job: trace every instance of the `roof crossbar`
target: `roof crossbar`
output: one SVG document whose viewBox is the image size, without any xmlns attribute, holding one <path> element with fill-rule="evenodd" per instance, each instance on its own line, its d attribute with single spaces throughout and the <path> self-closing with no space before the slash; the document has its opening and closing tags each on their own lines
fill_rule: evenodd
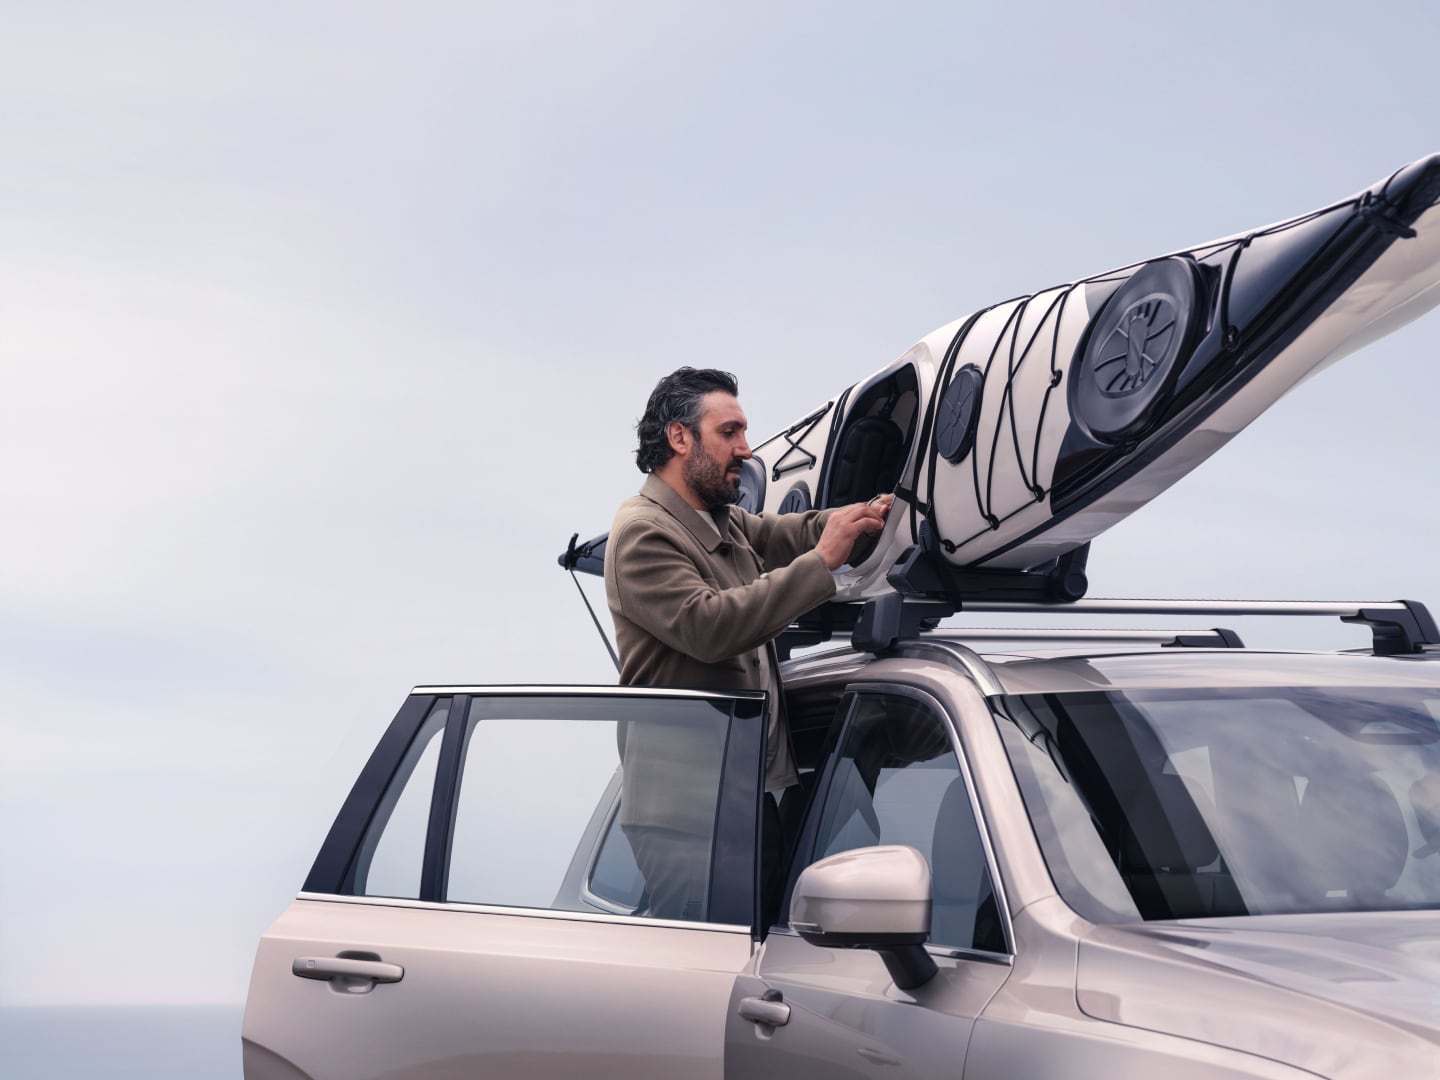
<svg viewBox="0 0 1440 1080">
<path fill-rule="evenodd" d="M 1340 617 L 1341 621 L 1371 626 L 1375 655 L 1398 655 L 1422 652 L 1427 645 L 1440 645 L 1440 629 L 1423 603 L 1411 600 L 1384 602 L 1178 600 L 1123 600 L 1098 598 L 1078 600 L 1064 605 L 1048 605 L 999 601 L 979 601 L 963 605 L 966 611 L 1009 612 L 1061 611 L 1105 615 L 1304 616 Z"/>
<path fill-rule="evenodd" d="M 968 613 L 1031 613 L 1048 615 L 1207 616 L 1322 616 L 1370 626 L 1375 655 L 1403 655 L 1424 652 L 1427 646 L 1440 646 L 1440 630 L 1426 607 L 1418 601 L 1344 602 L 1126 599 L 1085 599 L 1064 603 L 1018 600 L 980 600 L 958 604 L 948 601 L 914 598 L 891 592 L 858 604 L 828 604 L 808 613 L 781 636 L 778 643 L 782 659 L 794 648 L 823 643 L 838 634 L 850 633 L 852 647 L 863 652 L 883 652 L 938 625 L 939 621 L 962 610 Z M 1051 627 L 960 630 L 963 636 L 992 640 L 1035 640 L 1075 638 L 1120 641 L 1149 641 L 1173 647 L 1239 648 L 1244 646 L 1234 630 L 1110 630 Z"/>
<path fill-rule="evenodd" d="M 1227 628 L 1193 629 L 1109 629 L 1096 627 L 1080 628 L 958 627 L 949 629 L 955 636 L 966 641 L 1015 642 L 1105 642 L 1149 644 L 1178 648 L 1245 648 L 1237 632 Z"/>
</svg>

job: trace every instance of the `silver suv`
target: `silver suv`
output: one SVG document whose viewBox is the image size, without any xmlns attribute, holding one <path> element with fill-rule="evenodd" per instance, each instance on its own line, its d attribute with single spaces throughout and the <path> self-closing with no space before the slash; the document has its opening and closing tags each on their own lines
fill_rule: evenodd
<svg viewBox="0 0 1440 1080">
<path fill-rule="evenodd" d="M 588 687 L 418 686 L 405 701 L 346 800 L 297 899 L 262 938 L 243 1026 L 246 1080 L 503 1077 L 962 1077 L 966 1080 L 1072 1077 L 1435 1077 L 1440 1071 L 1440 638 L 1420 604 L 1261 605 L 1076 602 L 1035 630 L 929 629 L 937 612 L 899 599 L 864 610 L 847 645 L 788 661 L 785 701 L 803 781 L 777 803 L 761 791 L 766 702 L 762 695 Z M 1246 650 L 1232 631 L 1066 630 L 1078 613 L 1119 611 L 1190 621 L 1219 614 L 1326 614 L 1369 625 L 1374 647 L 1344 654 Z M 625 808 L 639 776 L 685 809 L 662 848 Z M 701 876 L 697 898 L 678 906 L 660 901 L 667 867 Z"/>
</svg>

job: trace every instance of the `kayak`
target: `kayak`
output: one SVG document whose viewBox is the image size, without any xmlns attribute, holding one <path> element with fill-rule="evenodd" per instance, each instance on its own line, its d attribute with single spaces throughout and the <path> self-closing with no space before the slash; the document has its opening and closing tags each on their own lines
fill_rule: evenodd
<svg viewBox="0 0 1440 1080">
<path fill-rule="evenodd" d="M 1417 318 L 1440 300 L 1440 153 L 1413 163 L 1348 199 L 1285 221 L 995 304 L 930 333 L 888 366 L 831 398 L 758 446 L 743 479 L 742 506 L 773 513 L 836 506 L 893 491 L 897 497 L 880 543 L 861 565 L 837 573 L 838 600 L 857 600 L 900 588 L 965 596 L 1029 576 L 1049 576 L 1098 535 L 1189 473 L 1294 386 L 1351 352 Z M 912 547 L 931 564 L 925 575 L 897 578 L 895 567 Z M 1085 584 L 1049 592 L 1049 599 L 1074 599 Z"/>
<path fill-rule="evenodd" d="M 740 506 L 753 512 L 785 513 L 842 505 L 894 492 L 887 528 L 863 562 L 836 572 L 838 601 L 856 601 L 893 593 L 950 599 L 1076 600 L 1085 592 L 1084 560 L 1090 541 L 1192 471 L 1299 382 L 1440 304 L 1440 153 L 1407 165 L 1354 196 L 1297 217 L 994 304 L 929 333 L 893 362 L 812 409 L 754 449 L 742 475 Z M 603 572 L 604 535 L 561 555 L 567 568 Z"/>
</svg>

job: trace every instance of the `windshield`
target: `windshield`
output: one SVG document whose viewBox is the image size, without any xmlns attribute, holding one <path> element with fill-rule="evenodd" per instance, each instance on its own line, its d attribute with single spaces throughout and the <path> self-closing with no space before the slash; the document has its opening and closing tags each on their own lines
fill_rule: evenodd
<svg viewBox="0 0 1440 1080">
<path fill-rule="evenodd" d="M 1248 688 L 1137 690 L 1013 696 L 996 700 L 998 723 L 1052 875 L 1067 903 L 1094 922 L 1255 914 L 1440 908 L 1440 689 Z"/>
</svg>

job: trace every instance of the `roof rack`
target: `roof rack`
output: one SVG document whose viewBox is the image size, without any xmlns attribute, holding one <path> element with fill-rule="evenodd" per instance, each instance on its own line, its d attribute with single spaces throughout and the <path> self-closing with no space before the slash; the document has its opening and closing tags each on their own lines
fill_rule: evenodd
<svg viewBox="0 0 1440 1080">
<path fill-rule="evenodd" d="M 1440 629 L 1424 604 L 1417 601 L 1360 602 L 1254 601 L 1150 599 L 1085 599 L 1088 542 L 1042 566 L 1026 571 L 953 568 L 937 555 L 927 523 L 922 523 L 919 541 L 902 555 L 886 576 L 895 591 L 863 602 L 830 603 L 808 612 L 777 638 L 780 658 L 788 659 L 793 649 L 825 643 L 838 634 L 849 634 L 854 649 L 878 654 L 963 610 L 969 612 L 1157 616 L 1327 616 L 1371 627 L 1374 655 L 1389 656 L 1421 653 L 1429 646 L 1440 646 Z M 1237 634 L 1225 628 L 1191 631 L 1072 631 L 975 631 L 972 636 L 1011 640 L 1089 636 L 1090 640 L 1144 640 L 1177 647 L 1244 647 Z M 558 561 L 566 570 L 602 574 L 607 534 L 581 544 L 576 533 Z"/>
<path fill-rule="evenodd" d="M 1141 599 L 1090 599 L 1060 603 L 1019 600 L 979 600 L 964 603 L 902 596 L 898 591 L 859 603 L 827 604 L 809 613 L 781 635 L 778 644 L 783 659 L 795 648 L 822 643 L 847 632 L 858 651 L 880 653 L 894 648 L 902 640 L 914 638 L 959 611 L 998 613 L 1042 613 L 1046 615 L 1324 616 L 1371 627 L 1374 655 L 1403 655 L 1424 652 L 1426 646 L 1440 646 L 1440 630 L 1426 607 L 1418 601 L 1362 602 L 1252 601 Z M 966 635 L 992 640 L 1080 639 L 1149 641 L 1174 647 L 1244 647 L 1235 632 L 1221 628 L 1191 631 L 1155 630 L 1114 631 L 1073 628 L 1040 630 L 1012 628 L 965 630 Z"/>
</svg>

